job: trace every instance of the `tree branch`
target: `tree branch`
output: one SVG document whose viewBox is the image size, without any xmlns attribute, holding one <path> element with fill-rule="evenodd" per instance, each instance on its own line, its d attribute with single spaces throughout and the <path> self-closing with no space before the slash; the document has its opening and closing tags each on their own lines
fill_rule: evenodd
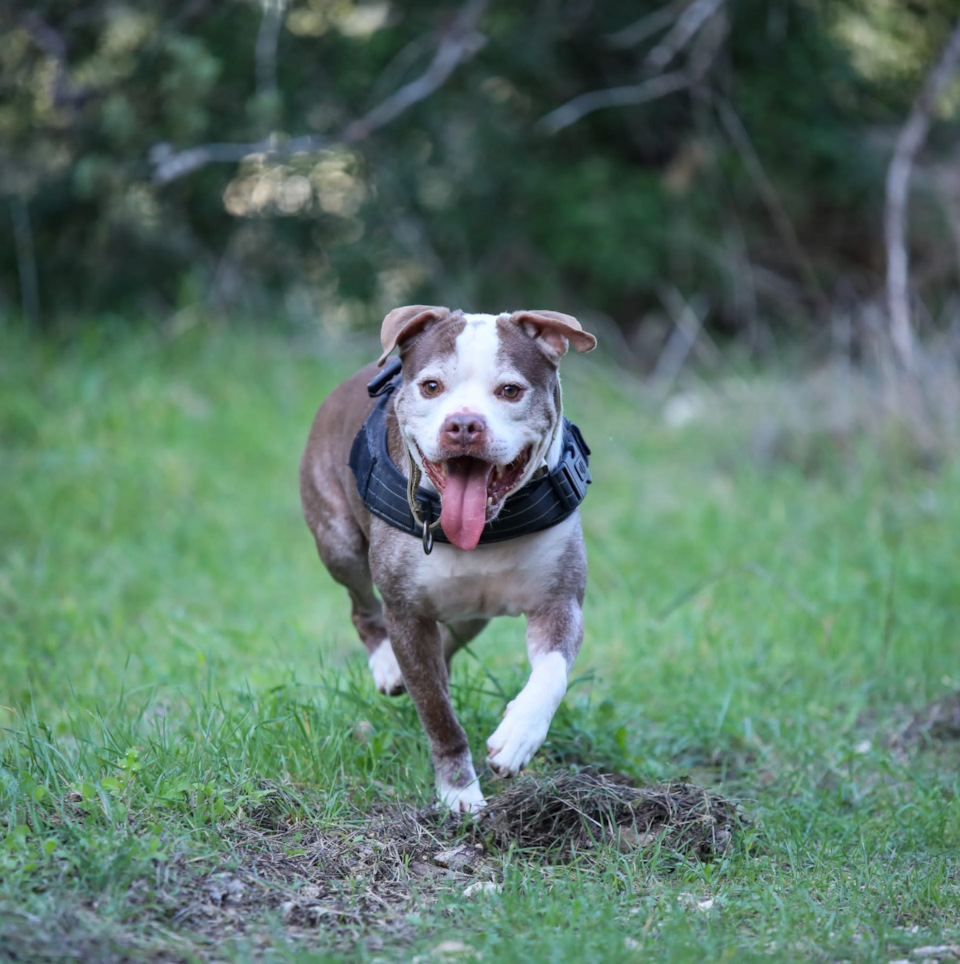
<svg viewBox="0 0 960 964">
<path fill-rule="evenodd" d="M 33 235 L 29 210 L 26 200 L 18 194 L 11 200 L 11 209 L 16 257 L 21 289 L 21 300 L 24 317 L 34 330 L 38 329 L 40 321 L 40 308 L 39 289 Z"/>
<path fill-rule="evenodd" d="M 276 63 L 280 29 L 284 12 L 289 0 L 261 0 L 262 16 L 255 46 L 256 82 L 257 94 L 264 97 L 274 97 L 277 92 Z"/>
<path fill-rule="evenodd" d="M 577 122 L 585 116 L 597 110 L 611 107 L 634 106 L 654 100 L 696 85 L 702 80 L 714 59 L 726 33 L 726 18 L 723 14 L 724 0 L 695 0 L 683 12 L 668 36 L 647 58 L 647 63 L 662 47 L 665 52 L 659 55 L 664 66 L 699 33 L 700 37 L 685 69 L 664 73 L 648 78 L 640 83 L 581 94 L 542 117 L 536 126 L 549 136 Z M 672 14 L 678 9 L 677 5 L 667 7 Z M 639 22 L 628 29 L 638 28 Z M 677 33 L 683 23 L 683 31 Z M 659 20 L 656 29 L 662 26 Z M 696 17 L 689 16 L 695 11 Z"/>
<path fill-rule="evenodd" d="M 676 0 L 642 17 L 625 28 L 607 36 L 606 41 L 611 48 L 622 49 L 638 45 L 644 40 L 673 24 L 686 6 L 689 0 Z"/>
<path fill-rule="evenodd" d="M 175 152 L 165 143 L 155 145 L 150 152 L 150 161 L 154 166 L 153 179 L 156 184 L 165 184 L 184 176 L 210 163 L 240 162 L 253 153 L 278 158 L 320 151 L 334 144 L 353 143 L 362 140 L 389 123 L 440 88 L 459 65 L 471 59 L 485 45 L 485 38 L 475 27 L 490 0 L 471 0 L 463 8 L 443 37 L 432 61 L 423 74 L 397 90 L 363 116 L 348 123 L 337 135 L 305 135 L 284 139 L 276 135 L 251 143 L 213 143 Z"/>
<path fill-rule="evenodd" d="M 936 99 L 956 69 L 960 58 L 960 21 L 958 21 L 937 62 L 928 75 L 907 119 L 900 132 L 886 178 L 885 236 L 887 255 L 887 297 L 891 340 L 900 365 L 907 372 L 912 371 L 914 358 L 913 334 L 910 317 L 908 282 L 909 270 L 906 240 L 906 223 L 909 183 L 914 161 L 927 136 L 932 110 Z"/>
<path fill-rule="evenodd" d="M 676 21 L 673 27 L 663 39 L 647 56 L 646 62 L 649 67 L 659 71 L 664 70 L 675 57 L 690 41 L 700 29 L 721 7 L 725 0 L 695 0 L 683 12 Z"/>
<path fill-rule="evenodd" d="M 752 178 L 782 240 L 795 263 L 809 290 L 814 296 L 821 311 L 826 317 L 830 309 L 829 301 L 823 291 L 815 271 L 800 242 L 788 213 L 764 168 L 743 123 L 728 102 L 721 100 L 718 106 L 720 118 L 731 140 L 739 152 L 746 168 Z"/>
<path fill-rule="evenodd" d="M 597 110 L 612 107 L 633 106 L 657 99 L 687 88 L 694 82 L 686 71 L 675 71 L 655 77 L 636 85 L 625 86 L 590 92 L 578 96 L 547 114 L 537 122 L 537 126 L 546 133 L 552 135 L 577 122 L 585 116 Z"/>
</svg>

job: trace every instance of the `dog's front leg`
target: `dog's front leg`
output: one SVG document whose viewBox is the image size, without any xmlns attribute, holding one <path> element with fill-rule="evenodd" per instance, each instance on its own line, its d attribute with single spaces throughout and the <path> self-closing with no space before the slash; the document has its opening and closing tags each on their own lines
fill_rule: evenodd
<svg viewBox="0 0 960 964">
<path fill-rule="evenodd" d="M 406 688 L 414 703 L 424 730 L 428 738 L 435 771 L 438 794 L 442 804 L 455 811 L 474 812 L 486 806 L 473 765 L 466 734 L 455 715 L 450 698 L 448 672 L 438 625 L 434 620 L 395 613 L 388 607 L 385 611 L 386 622 L 395 655 L 402 671 Z"/>
<path fill-rule="evenodd" d="M 487 761 L 499 776 L 515 776 L 530 760 L 545 740 L 553 717 L 566 692 L 568 674 L 579 650 L 583 635 L 583 620 L 578 598 L 555 601 L 548 607 L 528 616 L 527 645 L 532 671 L 527 683 L 515 699 L 508 704 L 502 722 L 487 742 L 488 755 Z"/>
</svg>

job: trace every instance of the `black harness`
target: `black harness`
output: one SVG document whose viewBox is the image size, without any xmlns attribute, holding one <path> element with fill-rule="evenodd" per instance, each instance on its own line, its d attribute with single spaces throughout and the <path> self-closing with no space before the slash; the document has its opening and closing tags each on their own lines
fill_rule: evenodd
<svg viewBox="0 0 960 964">
<path fill-rule="evenodd" d="M 385 370 L 368 384 L 368 394 L 380 398 L 353 441 L 349 462 L 355 476 L 359 495 L 370 512 L 397 529 L 423 539 L 425 553 L 432 551 L 432 541 L 449 542 L 439 526 L 432 525 L 440 516 L 441 500 L 437 493 L 418 486 L 416 500 L 421 522 L 415 519 L 407 497 L 408 480 L 390 458 L 387 446 L 387 411 L 391 395 L 402 381 L 401 362 L 396 358 Z M 541 531 L 559 523 L 571 515 L 584 499 L 591 477 L 588 468 L 589 449 L 576 425 L 563 417 L 563 455 L 555 468 L 533 479 L 507 499 L 496 519 L 485 524 L 479 544 L 489 544 Z"/>
</svg>

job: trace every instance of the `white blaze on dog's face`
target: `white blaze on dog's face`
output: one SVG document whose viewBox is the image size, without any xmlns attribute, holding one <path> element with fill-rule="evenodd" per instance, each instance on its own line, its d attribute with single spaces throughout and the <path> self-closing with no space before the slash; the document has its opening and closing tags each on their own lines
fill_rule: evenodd
<svg viewBox="0 0 960 964">
<path fill-rule="evenodd" d="M 596 342 L 572 317 L 546 312 L 519 312 L 499 315 L 451 313 L 445 309 L 425 308 L 418 313 L 415 309 L 397 309 L 414 315 L 390 329 L 390 315 L 384 323 L 384 357 L 395 344 L 400 344 L 404 379 L 395 401 L 398 423 L 409 454 L 441 496 L 441 527 L 452 544 L 468 551 L 476 547 L 485 524 L 497 517 L 507 497 L 525 484 L 542 467 L 558 460 L 562 443 L 558 426 L 560 416 L 557 365 L 571 340 L 580 351 L 590 350 Z"/>
</svg>

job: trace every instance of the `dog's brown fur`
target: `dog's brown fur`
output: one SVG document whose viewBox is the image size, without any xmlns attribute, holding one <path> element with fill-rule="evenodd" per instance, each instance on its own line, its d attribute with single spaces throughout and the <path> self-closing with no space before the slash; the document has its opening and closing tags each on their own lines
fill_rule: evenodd
<svg viewBox="0 0 960 964">
<path fill-rule="evenodd" d="M 359 497 L 348 461 L 352 442 L 374 404 L 365 387 L 378 371 L 372 364 L 342 383 L 323 403 L 312 426 L 301 466 L 300 486 L 305 516 L 325 566 L 350 594 L 353 621 L 384 692 L 409 691 L 428 737 L 442 800 L 465 811 L 483 806 L 466 736 L 450 701 L 448 666 L 453 653 L 482 630 L 490 616 L 519 609 L 528 617 L 527 644 L 535 674 L 511 707 L 518 706 L 515 724 L 504 722 L 491 739 L 491 763 L 506 745 L 505 772 L 515 772 L 542 741 L 583 635 L 581 607 L 586 581 L 586 557 L 577 514 L 557 527 L 510 541 L 508 549 L 482 546 L 470 553 L 446 544 L 426 559 L 419 539 L 401 532 L 369 513 Z M 381 333 L 385 356 L 400 346 L 405 386 L 392 397 L 388 414 L 388 447 L 394 463 L 406 473 L 409 457 L 396 415 L 404 403 L 403 391 L 414 391 L 418 373 L 437 359 L 452 358 L 468 325 L 486 325 L 488 343 L 494 319 L 414 305 L 388 314 Z M 556 365 L 570 340 L 582 351 L 596 343 L 571 317 L 547 312 L 524 312 L 495 319 L 498 364 L 525 377 L 532 398 L 542 403 L 546 427 L 556 426 Z M 491 598 L 527 581 L 534 585 L 521 602 Z M 389 662 L 394 656 L 403 676 L 390 675 Z M 529 741 L 521 727 L 531 719 Z"/>
</svg>

